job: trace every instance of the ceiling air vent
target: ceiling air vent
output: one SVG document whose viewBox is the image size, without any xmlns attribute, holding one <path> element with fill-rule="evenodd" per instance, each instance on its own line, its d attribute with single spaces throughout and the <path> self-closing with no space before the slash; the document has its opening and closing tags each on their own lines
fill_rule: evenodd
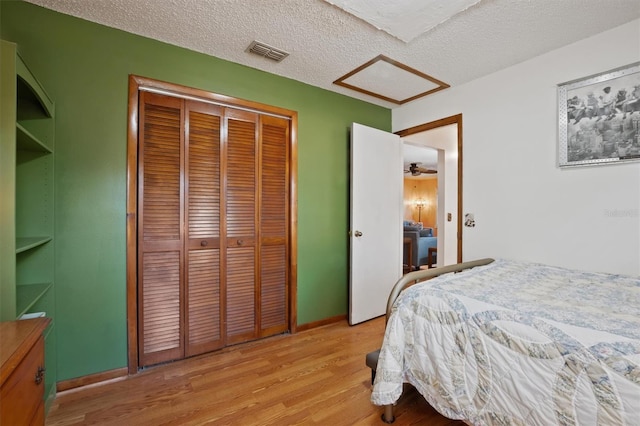
<svg viewBox="0 0 640 426">
<path fill-rule="evenodd" d="M 290 54 L 280 49 L 278 49 L 258 41 L 253 41 L 245 51 L 256 54 L 275 61 L 280 62 Z"/>
</svg>

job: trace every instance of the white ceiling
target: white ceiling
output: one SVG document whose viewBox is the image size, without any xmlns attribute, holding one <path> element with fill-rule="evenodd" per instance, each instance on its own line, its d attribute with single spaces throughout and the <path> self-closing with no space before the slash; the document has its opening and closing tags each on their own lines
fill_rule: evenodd
<svg viewBox="0 0 640 426">
<path fill-rule="evenodd" d="M 451 0 L 429 1 L 432 8 L 410 9 L 427 3 L 419 0 L 370 1 L 339 0 L 345 9 L 352 3 L 375 5 L 398 5 L 398 9 L 388 8 L 382 13 L 388 20 L 389 29 L 379 29 L 364 19 L 374 22 L 378 12 L 372 9 L 361 13 L 361 19 L 324 0 L 25 0 L 32 3 L 70 15 L 214 56 L 390 108 L 398 107 L 395 103 L 332 83 L 381 54 L 453 87 L 630 21 L 640 17 L 640 0 L 479 0 L 454 0 L 461 7 L 447 12 L 452 18 L 440 20 L 438 6 Z M 254 39 L 290 53 L 281 63 L 245 51 Z M 400 34 L 404 24 L 414 32 Z M 402 12 L 408 2 L 409 11 Z"/>
<path fill-rule="evenodd" d="M 418 167 L 428 169 L 437 170 L 438 166 L 438 151 L 435 149 L 423 146 L 410 144 L 405 142 L 403 145 L 403 154 L 404 170 L 409 170 L 411 163 L 418 163 Z M 433 174 L 423 174 L 419 176 L 412 176 L 405 172 L 404 177 L 419 179 L 432 178 L 436 176 Z"/>
</svg>

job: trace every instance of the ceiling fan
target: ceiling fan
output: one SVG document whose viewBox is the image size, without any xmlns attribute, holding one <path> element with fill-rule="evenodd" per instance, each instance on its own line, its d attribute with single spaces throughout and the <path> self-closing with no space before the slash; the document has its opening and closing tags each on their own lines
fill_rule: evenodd
<svg viewBox="0 0 640 426">
<path fill-rule="evenodd" d="M 405 173 L 411 173 L 412 176 L 419 176 L 422 174 L 433 174 L 437 173 L 437 170 L 432 169 L 428 169 L 420 167 L 418 165 L 423 163 L 410 163 L 410 168 L 409 166 L 408 170 L 404 170 Z"/>
</svg>

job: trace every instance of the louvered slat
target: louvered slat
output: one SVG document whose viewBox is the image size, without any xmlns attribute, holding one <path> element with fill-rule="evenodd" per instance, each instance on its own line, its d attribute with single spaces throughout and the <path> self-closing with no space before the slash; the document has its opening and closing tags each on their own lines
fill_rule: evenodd
<svg viewBox="0 0 640 426">
<path fill-rule="evenodd" d="M 219 249 L 199 250 L 189 252 L 188 289 L 188 308 L 187 312 L 188 320 L 188 344 L 187 355 L 193 355 L 209 351 L 221 346 L 220 288 Z"/>
<path fill-rule="evenodd" d="M 255 252 L 253 247 L 236 247 L 227 249 L 227 281 L 226 298 L 227 322 L 226 331 L 228 342 L 235 343 L 257 337 L 255 331 L 256 325 L 255 309 L 256 311 L 255 276 L 254 268 L 255 260 Z"/>
<path fill-rule="evenodd" d="M 286 291 L 286 249 L 284 244 L 273 246 L 263 246 L 261 252 L 261 330 L 267 330 L 277 328 L 281 331 L 286 330 L 286 308 L 287 304 Z"/>
<path fill-rule="evenodd" d="M 227 183 L 226 190 L 227 200 L 226 205 L 227 237 L 255 235 L 255 204 L 256 200 L 255 165 L 256 126 L 255 122 L 233 119 L 229 118 L 228 123 L 227 164 Z"/>
<path fill-rule="evenodd" d="M 144 343 L 143 348 L 145 356 L 156 352 L 179 348 L 181 344 L 180 325 L 180 298 L 179 285 L 180 277 L 179 264 L 180 252 L 172 252 L 146 253 L 143 257 L 143 274 L 142 285 L 144 290 L 142 307 L 143 311 L 143 329 Z"/>
<path fill-rule="evenodd" d="M 145 116 L 144 122 L 143 155 L 144 166 L 143 185 L 143 232 L 145 241 L 173 239 L 177 241 L 180 237 L 180 170 L 181 166 L 180 157 L 180 110 L 173 107 L 151 104 L 145 104 L 143 112 Z"/>
<path fill-rule="evenodd" d="M 287 154 L 287 133 L 286 120 L 278 126 L 269 123 L 262 126 L 262 162 L 261 166 L 262 180 L 261 214 L 260 219 L 261 233 L 262 237 L 285 237 L 287 221 L 287 195 L 288 191 L 287 178 L 287 166 L 286 162 Z"/>
<path fill-rule="evenodd" d="M 189 165 L 187 177 L 188 181 L 188 213 L 189 238 L 204 238 L 219 237 L 220 231 L 220 116 L 190 110 L 189 117 L 189 133 L 188 137 L 189 151 Z"/>
</svg>

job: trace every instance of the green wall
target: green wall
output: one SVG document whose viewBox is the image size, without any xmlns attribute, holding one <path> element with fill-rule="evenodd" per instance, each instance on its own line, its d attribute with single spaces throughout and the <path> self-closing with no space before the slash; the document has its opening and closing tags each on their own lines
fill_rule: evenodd
<svg viewBox="0 0 640 426">
<path fill-rule="evenodd" d="M 58 381 L 127 366 L 125 258 L 126 146 L 128 75 L 134 74 L 298 111 L 298 323 L 303 324 L 346 313 L 348 306 L 348 127 L 353 121 L 385 130 L 391 129 L 391 110 L 250 68 L 50 11 L 21 1 L 1 1 L 1 38 L 17 43 L 25 60 L 56 102 L 55 181 L 56 318 L 58 337 Z"/>
</svg>

